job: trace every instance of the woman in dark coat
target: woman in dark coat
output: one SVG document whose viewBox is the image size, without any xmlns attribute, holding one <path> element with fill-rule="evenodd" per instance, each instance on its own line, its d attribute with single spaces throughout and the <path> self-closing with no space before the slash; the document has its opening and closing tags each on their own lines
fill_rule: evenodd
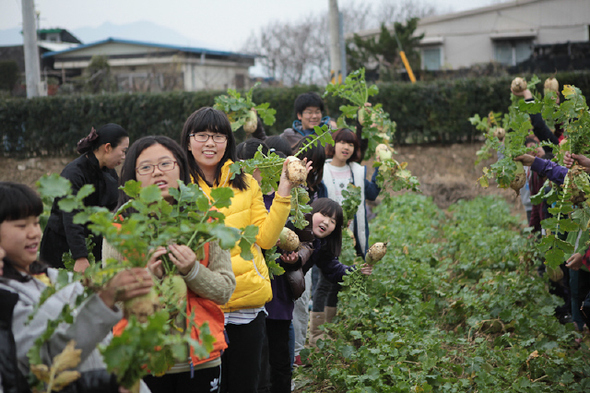
<svg viewBox="0 0 590 393">
<path fill-rule="evenodd" d="M 127 131 L 117 124 L 110 123 L 100 127 L 98 131 L 93 128 L 88 136 L 79 141 L 76 149 L 81 155 L 65 167 L 60 175 L 71 182 L 73 194 L 76 194 L 84 185 L 89 184 L 94 185 L 94 192 L 85 198 L 84 202 L 86 206 L 94 206 L 105 207 L 112 210 L 116 207 L 118 199 L 118 176 L 114 168 L 122 163 L 129 145 L 129 139 Z M 87 226 L 73 223 L 73 218 L 77 212 L 68 213 L 60 210 L 57 198 L 53 204 L 50 217 L 44 232 L 40 249 L 40 259 L 53 267 L 63 268 L 62 255 L 70 251 L 75 262 L 74 271 L 83 272 L 89 266 L 88 257 L 91 251 L 97 261 L 101 260 L 102 237 L 97 237 L 93 239 L 94 246 L 92 250 L 87 250 L 86 239 L 91 233 Z"/>
</svg>

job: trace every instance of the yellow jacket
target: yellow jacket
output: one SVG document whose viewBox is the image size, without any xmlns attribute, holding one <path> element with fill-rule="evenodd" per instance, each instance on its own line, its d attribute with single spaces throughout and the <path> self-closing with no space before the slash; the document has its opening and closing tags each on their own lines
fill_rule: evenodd
<svg viewBox="0 0 590 393">
<path fill-rule="evenodd" d="M 234 195 L 230 206 L 219 210 L 225 215 L 225 225 L 240 229 L 250 225 L 256 225 L 259 229 L 256 242 L 251 249 L 254 256 L 254 260 L 244 260 L 240 255 L 240 248 L 236 245 L 231 251 L 232 268 L 236 278 L 236 287 L 228 303 L 222 306 L 223 312 L 228 312 L 242 309 L 262 307 L 272 299 L 272 291 L 267 266 L 261 249 L 270 249 L 275 245 L 288 217 L 290 210 L 290 196 L 284 197 L 276 193 L 269 213 L 266 209 L 261 191 L 258 183 L 252 176 L 247 174 L 246 181 L 249 186 L 246 190 L 242 191 L 232 188 Z M 229 180 L 231 176 L 229 168 L 233 162 L 229 159 L 222 168 L 220 180 L 214 187 L 229 187 Z M 211 188 L 201 178 L 197 184 L 210 198 Z"/>
</svg>

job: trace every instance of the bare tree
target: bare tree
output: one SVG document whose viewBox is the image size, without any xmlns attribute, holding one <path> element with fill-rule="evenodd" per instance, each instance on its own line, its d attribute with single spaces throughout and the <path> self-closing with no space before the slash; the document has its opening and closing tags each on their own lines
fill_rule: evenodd
<svg viewBox="0 0 590 393">
<path fill-rule="evenodd" d="M 324 15 L 318 16 L 309 15 L 303 20 L 296 23 L 286 24 L 279 22 L 274 22 L 262 28 L 258 34 L 251 34 L 244 48 L 247 51 L 256 53 L 262 57 L 258 60 L 269 76 L 281 81 L 287 85 L 294 85 L 304 83 L 316 83 L 327 80 L 330 75 L 321 75 L 329 69 L 329 62 L 327 50 L 327 29 Z"/>
<path fill-rule="evenodd" d="M 267 74 L 286 85 L 309 84 L 323 84 L 328 82 L 330 77 L 328 17 L 327 12 L 320 14 L 309 14 L 300 20 L 287 23 L 281 22 L 273 22 L 263 27 L 256 33 L 251 33 L 242 50 L 260 55 L 259 63 Z M 383 0 L 376 7 L 361 0 L 351 0 L 342 4 L 340 9 L 343 14 L 345 34 L 353 33 L 362 30 L 380 27 L 382 23 L 392 26 L 394 22 L 401 22 L 415 17 L 419 18 L 431 15 L 435 12 L 435 8 L 419 0 Z"/>
<path fill-rule="evenodd" d="M 403 22 L 413 18 L 422 18 L 436 14 L 436 8 L 433 6 L 418 0 L 410 1 L 408 0 L 400 2 L 389 0 L 383 0 L 379 5 L 376 11 L 375 16 L 379 26 L 383 23 L 387 25 L 393 25 L 394 22 Z"/>
</svg>

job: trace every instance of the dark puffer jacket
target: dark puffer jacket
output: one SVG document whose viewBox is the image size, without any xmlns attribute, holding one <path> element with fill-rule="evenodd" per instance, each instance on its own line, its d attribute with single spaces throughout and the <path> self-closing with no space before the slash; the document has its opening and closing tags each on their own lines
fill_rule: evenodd
<svg viewBox="0 0 590 393">
<path fill-rule="evenodd" d="M 74 223 L 73 218 L 76 212 L 67 213 L 61 210 L 58 205 L 58 198 L 53 203 L 51 213 L 42 240 L 40 251 L 40 260 L 54 267 L 63 267 L 62 260 L 62 254 L 71 251 L 73 259 L 88 257 L 88 252 L 85 241 L 91 232 L 86 226 Z M 105 207 L 112 211 L 116 206 L 118 199 L 118 176 L 115 169 L 101 168 L 97 159 L 93 153 L 88 153 L 79 157 L 67 165 L 60 175 L 71 182 L 73 194 L 76 194 L 84 185 L 89 184 L 94 185 L 94 192 L 84 199 L 84 205 L 89 206 Z M 97 261 L 101 259 L 102 237 L 94 238 L 95 244 L 93 253 Z"/>
</svg>

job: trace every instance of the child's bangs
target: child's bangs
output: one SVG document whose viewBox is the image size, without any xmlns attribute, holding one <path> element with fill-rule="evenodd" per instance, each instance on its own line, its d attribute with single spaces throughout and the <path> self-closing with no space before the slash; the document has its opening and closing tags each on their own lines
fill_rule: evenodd
<svg viewBox="0 0 590 393">
<path fill-rule="evenodd" d="M 24 219 L 33 216 L 40 216 L 43 212 L 43 204 L 41 199 L 32 189 L 25 185 L 11 182 L 0 182 L 0 223 L 10 219 L 10 221 Z"/>
<path fill-rule="evenodd" d="M 342 209 L 340 205 L 336 202 L 328 198 L 320 198 L 315 201 L 312 204 L 313 209 L 313 213 L 319 212 L 325 216 L 335 218 L 337 221 L 339 218 L 339 216 L 342 216 Z"/>
<path fill-rule="evenodd" d="M 338 142 L 351 143 L 355 144 L 357 140 L 356 136 L 351 130 L 347 129 L 342 129 L 335 135 L 334 142 Z"/>
<path fill-rule="evenodd" d="M 195 118 L 192 127 L 192 132 L 202 132 L 206 131 L 223 134 L 229 136 L 232 132 L 230 123 L 226 116 L 223 112 L 212 110 L 203 111 L 202 115 Z"/>
</svg>

